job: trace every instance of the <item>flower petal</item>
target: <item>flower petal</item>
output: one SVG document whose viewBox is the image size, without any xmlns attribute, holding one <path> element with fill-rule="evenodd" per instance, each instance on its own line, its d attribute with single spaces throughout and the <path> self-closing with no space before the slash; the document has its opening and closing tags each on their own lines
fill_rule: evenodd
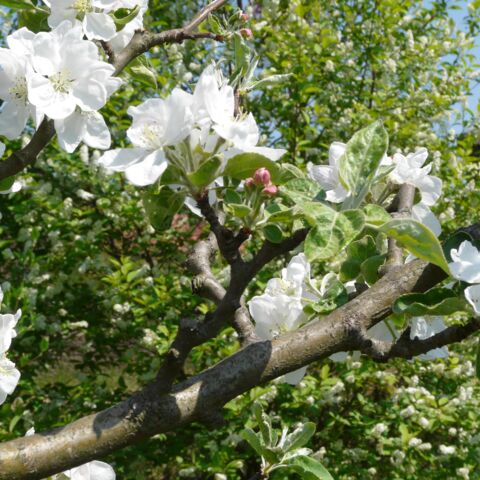
<svg viewBox="0 0 480 480">
<path fill-rule="evenodd" d="M 465 297 L 467 300 L 472 306 L 474 310 L 477 315 L 480 315 L 480 284 L 476 284 L 468 287 L 464 290 Z"/>
<path fill-rule="evenodd" d="M 92 12 L 86 14 L 83 21 L 83 28 L 86 36 L 89 40 L 96 39 L 108 41 L 116 35 L 116 27 L 114 21 L 108 14 Z"/>
<path fill-rule="evenodd" d="M 164 153 L 162 150 L 156 150 L 150 154 L 141 162 L 135 164 L 125 170 L 126 178 L 133 184 L 139 186 L 146 186 L 155 183 L 166 169 L 168 165 L 168 163 Z"/>
</svg>

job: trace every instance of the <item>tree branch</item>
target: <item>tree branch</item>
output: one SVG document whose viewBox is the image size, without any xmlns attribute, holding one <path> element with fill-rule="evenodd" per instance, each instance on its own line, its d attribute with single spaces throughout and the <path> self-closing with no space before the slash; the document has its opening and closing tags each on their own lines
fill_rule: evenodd
<svg viewBox="0 0 480 480">
<path fill-rule="evenodd" d="M 7 480 L 39 479 L 81 464 L 161 432 L 166 432 L 196 420 L 201 420 L 209 412 L 219 411 L 226 402 L 258 385 L 339 351 L 359 349 L 358 331 L 371 327 L 388 313 L 393 302 L 399 295 L 412 291 L 426 291 L 444 278 L 440 270 L 420 260 L 416 260 L 388 273 L 368 290 L 334 312 L 300 329 L 281 336 L 271 341 L 263 341 L 250 344 L 230 357 L 202 373 L 175 385 L 169 393 L 161 394 L 155 382 L 133 396 L 102 412 L 88 416 L 59 429 L 11 441 L 0 445 L 0 478 Z"/>
<path fill-rule="evenodd" d="M 399 358 L 410 359 L 414 357 L 428 352 L 434 349 L 443 347 L 450 344 L 459 342 L 480 330 L 480 319 L 472 319 L 467 324 L 451 326 L 427 339 L 410 338 L 410 327 L 406 328 L 400 337 L 396 342 L 388 342 L 371 339 L 371 345 L 363 350 L 363 352 L 379 362 L 385 362 L 393 358 Z"/>
</svg>

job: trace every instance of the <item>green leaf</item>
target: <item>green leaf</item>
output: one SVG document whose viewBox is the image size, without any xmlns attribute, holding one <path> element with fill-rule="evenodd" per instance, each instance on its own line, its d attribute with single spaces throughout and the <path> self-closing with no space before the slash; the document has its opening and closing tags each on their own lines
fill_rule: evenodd
<svg viewBox="0 0 480 480">
<path fill-rule="evenodd" d="M 301 179 L 305 178 L 304 173 L 297 167 L 293 165 L 288 163 L 283 163 L 281 166 L 280 180 L 278 184 L 282 185 L 293 179 L 297 178 L 301 178 Z"/>
<path fill-rule="evenodd" d="M 263 456 L 264 449 L 261 443 L 259 436 L 251 429 L 247 427 L 240 433 L 240 435 L 256 452 L 259 456 Z"/>
<path fill-rule="evenodd" d="M 306 256 L 310 261 L 330 259 L 339 253 L 360 233 L 364 226 L 365 220 L 364 214 L 359 210 L 347 210 L 342 212 L 338 212 L 328 207 L 318 203 L 309 202 L 304 205 L 304 210 L 308 221 L 314 226 L 307 235 L 304 248 Z"/>
<path fill-rule="evenodd" d="M 322 200 L 326 197 L 323 191 L 315 181 L 305 178 L 295 178 L 286 182 L 282 187 L 281 192 L 296 204 L 302 204 L 306 202 L 310 202 L 317 199 Z"/>
<path fill-rule="evenodd" d="M 445 257 L 441 246 L 438 240 L 431 230 L 422 224 L 412 219 L 395 219 L 386 223 L 380 227 L 380 231 L 393 238 L 411 253 L 419 258 L 441 267 L 449 276 L 450 274 L 447 261 Z"/>
<path fill-rule="evenodd" d="M 294 217 L 295 211 L 294 213 L 295 208 L 287 208 L 282 205 L 277 204 L 273 203 L 266 208 L 266 212 L 268 216 L 268 221 L 271 223 L 276 222 L 287 223 L 291 223 Z"/>
<path fill-rule="evenodd" d="M 368 235 L 361 239 L 353 242 L 347 247 L 347 258 L 343 263 L 340 268 L 341 279 L 343 282 L 355 279 L 360 275 L 362 263 L 368 258 L 377 254 L 376 245 L 374 239 Z"/>
<path fill-rule="evenodd" d="M 261 406 L 258 402 L 255 402 L 253 406 L 253 412 L 256 418 L 263 440 L 264 444 L 268 446 L 272 446 L 272 427 L 270 419 L 264 412 Z"/>
<path fill-rule="evenodd" d="M 412 316 L 433 315 L 449 315 L 458 311 L 464 310 L 466 305 L 464 300 L 458 297 L 452 290 L 445 288 L 434 288 L 425 293 L 412 293 L 403 295 L 397 298 L 393 305 L 393 312 L 397 314 L 407 314 Z"/>
<path fill-rule="evenodd" d="M 303 456 L 297 456 L 292 459 L 289 463 L 290 467 L 300 474 L 301 478 L 304 480 L 334 480 L 330 474 L 320 462 L 315 459 L 311 457 Z"/>
<path fill-rule="evenodd" d="M 381 206 L 372 204 L 367 204 L 363 209 L 366 219 L 366 223 L 375 225 L 380 226 L 387 222 L 391 220 L 392 218 L 388 212 Z"/>
<path fill-rule="evenodd" d="M 18 24 L 19 28 L 26 27 L 33 32 L 36 33 L 43 31 L 49 31 L 48 19 L 49 13 L 37 10 L 30 9 L 26 9 L 26 8 L 18 12 Z"/>
<path fill-rule="evenodd" d="M 312 422 L 307 422 L 300 427 L 295 430 L 287 436 L 284 444 L 282 450 L 285 452 L 291 451 L 296 449 L 302 447 L 307 444 L 311 437 L 314 435 L 316 428 L 315 424 Z"/>
<path fill-rule="evenodd" d="M 367 259 L 361 264 L 360 269 L 361 273 L 365 280 L 369 285 L 373 285 L 377 281 L 379 277 L 379 271 L 380 267 L 385 263 L 386 255 L 382 254 L 383 255 L 375 255 Z"/>
<path fill-rule="evenodd" d="M 281 229 L 278 225 L 272 224 L 268 224 L 263 227 L 263 231 L 266 239 L 270 242 L 276 244 L 280 243 L 283 239 L 283 233 Z"/>
<path fill-rule="evenodd" d="M 231 215 L 238 218 L 243 218 L 249 215 L 252 211 L 252 209 L 248 206 L 244 204 L 238 204 L 228 203 L 230 204 L 225 204 L 224 207 L 225 211 Z"/>
<path fill-rule="evenodd" d="M 232 178 L 240 180 L 252 177 L 256 170 L 262 167 L 267 168 L 270 172 L 273 183 L 277 184 L 280 179 L 281 173 L 280 167 L 274 162 L 262 155 L 254 153 L 241 153 L 229 159 L 224 171 L 224 176 L 232 177 Z"/>
<path fill-rule="evenodd" d="M 188 179 L 193 186 L 200 188 L 210 185 L 218 176 L 219 171 L 222 163 L 218 156 L 213 156 L 205 162 L 201 164 L 198 170 L 188 175 Z"/>
<path fill-rule="evenodd" d="M 347 144 L 345 154 L 339 159 L 339 173 L 341 181 L 350 192 L 354 202 L 358 205 L 366 194 L 376 172 L 382 158 L 386 152 L 388 145 L 388 135 L 381 122 L 378 121 L 355 133 Z"/>
<path fill-rule="evenodd" d="M 140 6 L 136 5 L 133 9 L 123 8 L 116 10 L 111 16 L 118 30 L 119 29 L 123 28 L 126 24 L 130 22 L 137 16 L 140 11 Z"/>
<path fill-rule="evenodd" d="M 15 181 L 15 177 L 13 176 L 11 176 L 0 180 L 0 191 L 6 191 L 10 189 L 14 183 Z"/>
<path fill-rule="evenodd" d="M 31 9 L 35 8 L 31 1 L 27 0 L 0 0 L 0 6 L 5 6 L 5 7 L 17 10 L 22 9 Z"/>
<path fill-rule="evenodd" d="M 142 83 L 146 84 L 147 86 L 155 89 L 158 87 L 156 73 L 150 68 L 144 65 L 135 65 L 128 68 L 133 77 Z"/>
<path fill-rule="evenodd" d="M 160 191 L 148 190 L 142 195 L 143 204 L 150 222 L 153 227 L 159 231 L 167 229 L 171 224 L 174 214 L 178 212 L 183 205 L 186 196 L 184 191 L 178 192 L 174 191 L 166 186 L 162 186 Z"/>
</svg>

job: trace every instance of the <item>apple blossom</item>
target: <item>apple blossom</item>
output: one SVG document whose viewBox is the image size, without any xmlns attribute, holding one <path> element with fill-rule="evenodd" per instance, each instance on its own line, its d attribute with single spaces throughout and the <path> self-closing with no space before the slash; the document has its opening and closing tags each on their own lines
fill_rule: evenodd
<svg viewBox="0 0 480 480">
<path fill-rule="evenodd" d="M 318 183 L 326 191 L 326 200 L 335 203 L 341 203 L 347 198 L 348 192 L 340 182 L 339 171 L 339 161 L 341 157 L 345 152 L 346 148 L 346 144 L 339 142 L 334 142 L 330 145 L 329 152 L 329 165 L 315 165 L 310 163 L 306 166 L 310 177 Z"/>
<path fill-rule="evenodd" d="M 459 249 L 451 249 L 450 254 L 452 260 L 449 264 L 450 271 L 453 277 L 462 281 L 473 284 L 477 283 L 480 284 L 480 252 L 470 241 L 466 240 L 460 244 Z"/>
<path fill-rule="evenodd" d="M 420 202 L 412 207 L 412 218 L 417 221 L 423 224 L 427 227 L 438 237 L 441 233 L 442 229 L 440 223 L 436 217 L 427 205 L 421 202 Z"/>
<path fill-rule="evenodd" d="M 97 161 L 109 171 L 124 171 L 128 180 L 135 185 L 142 186 L 154 183 L 168 166 L 165 148 L 177 144 L 185 139 L 191 131 L 193 124 L 193 118 L 190 108 L 192 100 L 191 95 L 179 89 L 175 89 L 166 99 L 150 99 L 135 107 L 129 107 L 128 112 L 133 118 L 132 126 L 127 130 L 127 135 L 135 148 L 109 150 Z"/>
<path fill-rule="evenodd" d="M 15 368 L 15 364 L 6 358 L 5 354 L 0 354 L 0 405 L 4 403 L 6 399 L 7 395 L 12 394 L 16 387 L 20 378 L 20 372 Z"/>
<path fill-rule="evenodd" d="M 5 354 L 9 349 L 11 344 L 12 338 L 16 337 L 15 327 L 18 321 L 21 316 L 21 311 L 20 309 L 14 314 L 0 314 L 0 355 Z M 0 286 L 0 305 L 3 298 L 3 292 Z"/>
<path fill-rule="evenodd" d="M 480 315 L 480 284 L 477 284 L 470 286 L 465 289 L 464 293 L 466 300 L 470 303 L 473 308 L 476 315 Z"/>
<path fill-rule="evenodd" d="M 310 279 L 310 265 L 306 259 L 305 255 L 301 253 L 292 258 L 287 267 L 282 270 L 280 279 L 274 278 L 269 280 L 264 294 L 254 297 L 248 302 L 249 310 L 255 322 L 255 331 L 258 337 L 265 340 L 271 339 L 285 332 L 299 328 L 306 319 L 303 309 L 303 302 L 307 297 L 316 298 L 316 294 L 311 292 Z M 306 366 L 284 375 L 283 380 L 288 383 L 297 384 L 305 374 Z"/>
<path fill-rule="evenodd" d="M 133 8 L 137 5 L 139 5 L 140 9 L 136 16 L 119 31 L 116 34 L 109 42 L 110 45 L 114 53 L 118 53 L 126 47 L 137 30 L 143 30 L 143 18 L 145 13 L 148 8 L 148 0 L 141 0 L 137 2 L 136 0 L 131 1 L 125 0 L 120 0 L 125 4 L 126 8 Z M 118 7 L 114 7 L 113 10 L 117 8 Z"/>
<path fill-rule="evenodd" d="M 390 178 L 394 183 L 401 184 L 410 184 L 419 189 L 422 199 L 422 203 L 428 206 L 434 205 L 441 195 L 442 185 L 442 181 L 437 177 L 429 175 L 432 165 L 423 166 L 428 156 L 428 152 L 425 148 L 421 148 L 414 153 L 410 153 L 406 157 L 399 153 L 394 154 L 393 161 L 395 165 L 395 169 L 390 174 Z"/>
<path fill-rule="evenodd" d="M 92 461 L 64 472 L 62 474 L 71 480 L 115 480 L 116 476 L 114 471 L 112 467 L 108 464 L 104 462 L 98 461 Z"/>
<path fill-rule="evenodd" d="M 410 337 L 412 340 L 416 338 L 421 340 L 429 338 L 442 331 L 446 328 L 443 317 L 439 316 L 428 316 L 424 317 L 415 317 L 410 320 L 410 328 L 411 326 Z M 436 348 L 424 354 L 418 356 L 419 359 L 424 360 L 433 360 L 439 358 L 445 358 L 449 356 L 448 349 L 445 345 L 444 347 Z"/>
<path fill-rule="evenodd" d="M 51 12 L 48 18 L 48 23 L 51 28 L 57 27 L 62 21 L 67 20 L 74 22 L 77 17 L 83 17 L 82 24 L 84 33 L 89 40 L 96 39 L 107 41 L 112 39 L 116 33 L 116 27 L 112 18 L 107 14 L 111 9 L 111 2 L 100 0 L 50 0 L 50 6 Z"/>
<path fill-rule="evenodd" d="M 34 37 L 33 44 L 33 52 L 32 63 L 35 71 L 27 76 L 28 94 L 29 101 L 52 119 L 64 119 L 70 116 L 75 110 L 77 106 L 86 111 L 98 110 L 104 106 L 109 96 L 121 83 L 120 79 L 112 77 L 114 70 L 113 66 L 101 60 L 97 47 L 93 42 L 83 39 L 82 25 L 76 20 L 72 23 L 66 20 L 50 32 L 41 32 Z"/>
</svg>

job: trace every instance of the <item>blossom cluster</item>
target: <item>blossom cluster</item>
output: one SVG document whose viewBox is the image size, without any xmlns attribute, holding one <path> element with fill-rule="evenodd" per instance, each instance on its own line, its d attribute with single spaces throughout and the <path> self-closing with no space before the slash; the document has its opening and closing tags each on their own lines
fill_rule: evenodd
<svg viewBox="0 0 480 480">
<path fill-rule="evenodd" d="M 4 403 L 7 396 L 13 392 L 17 385 L 20 378 L 20 372 L 16 369 L 15 364 L 5 356 L 11 345 L 12 338 L 16 337 L 16 332 L 15 328 L 17 323 L 21 316 L 21 311 L 20 309 L 14 314 L 0 314 L 0 404 Z M 3 299 L 3 292 L 0 286 L 0 306 Z"/>
<path fill-rule="evenodd" d="M 175 166 L 181 173 L 185 181 L 185 187 L 189 187 L 187 176 L 195 171 L 208 160 L 217 157 L 222 161 L 217 175 L 220 177 L 226 161 L 238 154 L 247 152 L 260 154 L 276 162 L 285 152 L 284 150 L 258 146 L 260 135 L 258 127 L 252 114 L 238 115 L 236 111 L 234 90 L 214 65 L 210 65 L 202 72 L 192 94 L 176 87 L 166 99 L 151 98 L 135 107 L 129 107 L 128 112 L 134 121 L 126 133 L 134 148 L 121 148 L 108 151 L 98 160 L 109 172 L 119 171 L 124 172 L 128 180 L 135 185 L 142 186 L 151 185 L 157 181 L 170 164 Z"/>
<path fill-rule="evenodd" d="M 421 201 L 412 206 L 412 218 L 426 225 L 437 237 L 441 232 L 440 223 L 430 209 L 439 200 L 442 189 L 442 180 L 430 174 L 433 164 L 424 165 L 428 157 L 428 150 L 420 147 L 416 152 L 405 155 L 396 152 L 392 157 L 384 156 L 381 161 L 379 169 L 384 169 L 388 171 L 388 180 L 395 185 L 409 184 L 415 186 L 421 194 Z M 316 165 L 309 163 L 307 167 L 310 178 L 318 182 L 326 193 L 326 200 L 333 203 L 340 203 L 345 201 L 350 193 L 342 183 L 339 172 L 339 165 L 340 159 L 346 152 L 346 144 L 339 142 L 333 142 L 329 150 L 329 165 Z"/>
<path fill-rule="evenodd" d="M 0 134 L 10 139 L 18 137 L 24 129 L 29 118 L 33 118 L 37 126 L 47 117 L 54 120 L 55 128 L 60 146 L 68 152 L 72 152 L 82 140 L 91 147 L 104 149 L 109 147 L 111 141 L 110 134 L 103 118 L 98 112 L 105 104 L 108 98 L 121 84 L 121 80 L 112 76 L 114 72 L 114 67 L 102 60 L 97 46 L 91 41 L 85 40 L 82 24 L 76 20 L 72 22 L 65 20 L 49 32 L 33 33 L 24 27 L 7 37 L 8 48 L 0 48 L 0 98 L 4 100 L 0 116 Z"/>
</svg>

